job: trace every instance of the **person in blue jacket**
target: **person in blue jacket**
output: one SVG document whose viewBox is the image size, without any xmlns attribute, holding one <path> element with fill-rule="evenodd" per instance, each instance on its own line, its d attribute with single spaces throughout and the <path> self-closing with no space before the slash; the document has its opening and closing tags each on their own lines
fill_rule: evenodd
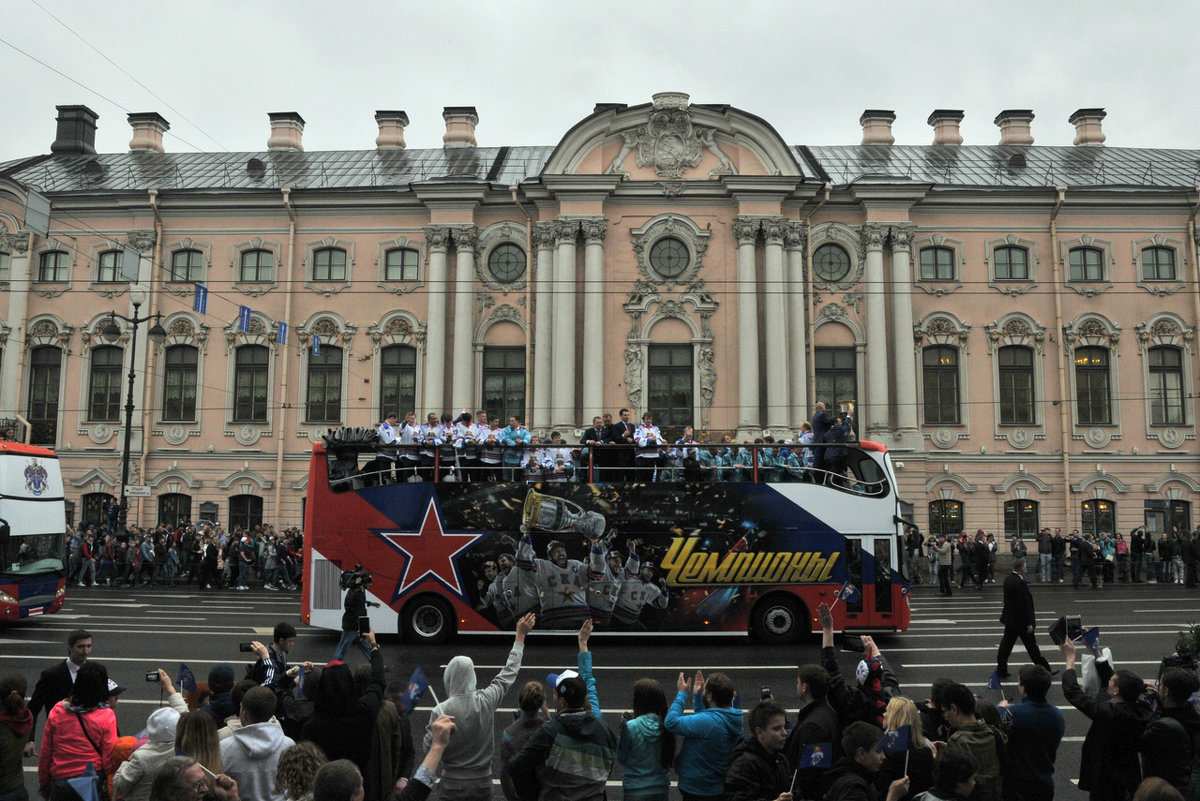
<svg viewBox="0 0 1200 801">
<path fill-rule="evenodd" d="M 706 681 L 702 673 L 697 671 L 691 683 L 681 671 L 677 680 L 677 695 L 668 712 L 665 721 L 666 730 L 683 739 L 676 762 L 679 788 L 683 801 L 719 801 L 724 795 L 724 779 L 730 764 L 733 751 L 743 732 L 742 711 L 731 707 L 735 689 L 728 676 L 720 672 L 711 674 Z M 684 706 L 688 698 L 690 684 L 694 714 L 684 716 Z"/>
<path fill-rule="evenodd" d="M 635 682 L 633 689 L 633 712 L 623 712 L 624 723 L 618 743 L 617 760 L 623 767 L 622 784 L 623 798 L 641 801 L 667 801 L 670 782 L 669 771 L 674 761 L 675 747 L 675 736 L 664 728 L 664 721 L 668 711 L 665 690 L 658 681 L 650 678 L 643 678 Z"/>
</svg>

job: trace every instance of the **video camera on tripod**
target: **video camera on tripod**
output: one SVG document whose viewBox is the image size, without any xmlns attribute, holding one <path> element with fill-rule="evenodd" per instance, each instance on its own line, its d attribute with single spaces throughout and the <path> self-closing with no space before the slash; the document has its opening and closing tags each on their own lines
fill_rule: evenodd
<svg viewBox="0 0 1200 801">
<path fill-rule="evenodd" d="M 344 571 L 340 574 L 339 583 L 341 589 L 345 590 L 349 589 L 361 580 L 362 584 L 369 585 L 373 579 L 371 572 L 363 569 L 362 565 L 356 563 L 351 570 Z"/>
</svg>

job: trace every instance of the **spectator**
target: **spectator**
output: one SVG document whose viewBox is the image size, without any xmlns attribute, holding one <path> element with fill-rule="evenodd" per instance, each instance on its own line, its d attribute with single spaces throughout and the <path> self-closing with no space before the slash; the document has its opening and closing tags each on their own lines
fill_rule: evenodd
<svg viewBox="0 0 1200 801">
<path fill-rule="evenodd" d="M 350 759 L 341 759 L 324 763 L 317 772 L 313 781 L 313 801 L 363 801 L 365 794 L 363 781 L 359 768 Z"/>
<path fill-rule="evenodd" d="M 66 659 L 42 671 L 36 684 L 28 706 L 34 724 L 29 733 L 28 745 L 24 748 L 24 756 L 28 757 L 33 755 L 35 749 L 33 745 L 37 719 L 43 709 L 48 713 L 58 702 L 70 696 L 79 670 L 89 659 L 93 645 L 92 635 L 82 628 L 70 632 L 67 637 L 68 655 Z"/>
<path fill-rule="evenodd" d="M 518 796 L 508 769 L 508 764 L 524 745 L 541 727 L 549 718 L 545 704 L 545 693 L 543 683 L 536 681 L 530 681 L 521 689 L 518 700 L 518 709 L 514 721 L 505 728 L 502 733 L 500 751 L 500 779 L 502 790 L 508 801 L 517 801 Z"/>
<path fill-rule="evenodd" d="M 1195 672 L 1179 667 L 1166 669 L 1159 681 L 1159 700 L 1157 717 L 1148 724 L 1139 741 L 1138 749 L 1141 754 L 1144 777 L 1160 777 L 1166 780 L 1181 793 L 1188 794 L 1200 738 L 1200 715 L 1189 699 L 1200 687 Z"/>
<path fill-rule="evenodd" d="M 286 749 L 281 753 L 277 763 L 275 793 L 285 793 L 289 801 L 312 801 L 314 779 L 319 769 L 327 761 L 321 749 L 311 742 L 300 742 Z"/>
<path fill-rule="evenodd" d="M 934 786 L 930 790 L 915 797 L 915 801 L 968 801 L 977 785 L 974 776 L 978 769 L 978 765 L 973 756 L 964 752 L 946 750 L 938 757 L 933 768 Z"/>
<path fill-rule="evenodd" d="M 284 620 L 274 626 L 272 643 L 269 647 L 255 641 L 250 644 L 258 659 L 253 668 L 253 676 L 256 681 L 278 693 L 291 688 L 294 684 L 293 677 L 297 671 L 289 671 L 287 660 L 288 654 L 295 644 L 297 635 L 295 627 Z"/>
<path fill-rule="evenodd" d="M 218 739 L 223 741 L 232 736 L 233 732 L 241 728 L 242 724 L 240 719 L 241 703 L 246 693 L 258 685 L 253 679 L 244 679 L 235 684 L 230 694 L 231 700 L 231 713 L 223 722 L 222 726 L 218 730 Z M 275 723 L 279 721 L 272 719 Z"/>
<path fill-rule="evenodd" d="M 361 771 L 366 768 L 378 712 L 382 703 L 384 688 L 384 669 L 382 656 L 372 629 L 364 636 L 370 647 L 371 680 L 365 691 L 357 693 L 354 678 L 348 666 L 338 661 L 330 662 L 322 671 L 314 703 L 314 714 L 302 727 L 302 738 L 316 743 L 328 757 L 334 760 L 351 759 L 359 768 L 359 782 L 361 786 Z"/>
<path fill-rule="evenodd" d="M 1015 797 L 1020 801 L 1050 801 L 1054 795 L 1054 773 L 1057 750 L 1065 730 L 1065 721 L 1061 711 L 1046 700 L 1051 684 L 1051 675 L 1043 666 L 1028 664 L 1018 670 L 1018 688 L 1023 697 L 1021 703 L 1013 705 L 1006 701 L 999 704 L 1002 724 L 1009 731 L 1007 744 L 1009 759 L 1006 781 L 1010 783 Z"/>
<path fill-rule="evenodd" d="M 215 801 L 239 801 L 237 782 L 222 773 L 210 778 L 203 765 L 189 756 L 172 756 L 165 760 L 154 778 L 151 790 L 151 798 L 155 801 L 199 801 L 203 798 Z"/>
<path fill-rule="evenodd" d="M 676 762 L 680 792 L 684 801 L 715 801 L 724 795 L 724 778 L 731 761 L 732 752 L 743 731 L 741 710 L 731 708 L 734 690 L 731 680 L 723 673 L 712 673 L 706 681 L 701 671 L 697 671 L 691 682 L 693 715 L 684 716 L 684 706 L 688 698 L 689 681 L 681 671 L 677 679 L 677 694 L 666 716 L 665 725 L 668 731 L 683 739 Z"/>
<path fill-rule="evenodd" d="M 426 749 L 432 742 L 433 733 L 432 724 L 443 715 L 449 715 L 455 720 L 456 734 L 442 756 L 440 794 L 463 801 L 486 801 L 491 798 L 494 745 L 493 727 L 496 709 L 520 670 L 525 638 L 535 625 L 536 615 L 529 613 L 517 621 L 515 639 L 504 667 L 486 688 L 477 691 L 474 663 L 469 656 L 456 656 L 450 660 L 444 672 L 443 679 L 448 697 L 433 708 L 424 741 Z"/>
<path fill-rule="evenodd" d="M 292 691 L 285 692 L 281 695 L 278 709 L 282 712 L 281 721 L 285 733 L 294 740 L 300 741 L 302 727 L 313 714 L 316 691 L 320 683 L 322 668 L 308 663 L 302 666 L 303 680 L 298 679 Z"/>
<path fill-rule="evenodd" d="M 876 747 L 883 734 L 881 727 L 861 721 L 854 721 L 846 727 L 841 742 L 844 754 L 826 774 L 824 782 L 825 791 L 823 797 L 827 801 L 876 801 L 878 793 L 874 785 L 875 777 L 883 763 L 885 753 Z M 885 801 L 899 801 L 908 791 L 909 781 L 906 777 L 895 781 L 889 786 Z"/>
<path fill-rule="evenodd" d="M 665 692 L 658 680 L 643 678 L 635 682 L 633 689 L 633 713 L 625 713 L 618 744 L 617 760 L 623 767 L 622 782 L 623 798 L 644 801 L 664 801 L 668 798 L 670 781 L 669 771 L 674 762 L 675 746 L 674 735 L 663 726 L 668 711 Z"/>
<path fill-rule="evenodd" d="M 216 783 L 213 776 L 224 774 L 216 725 L 213 717 L 202 710 L 181 714 L 177 724 L 175 745 L 177 753 L 194 758 L 206 770 L 205 775 L 211 789 L 216 789 Z"/>
<path fill-rule="evenodd" d="M 208 684 L 210 692 L 208 703 L 202 710 L 213 718 L 214 723 L 219 727 L 225 725 L 226 719 L 235 714 L 232 695 L 235 680 L 233 666 L 229 663 L 219 663 L 211 669 L 208 678 Z"/>
<path fill-rule="evenodd" d="M 885 715 L 885 732 L 899 729 L 905 726 L 910 726 L 909 746 L 906 751 L 888 752 L 874 782 L 878 793 L 885 794 L 893 781 L 906 776 L 910 779 L 909 789 L 901 798 L 910 799 L 931 788 L 934 783 L 933 775 L 934 753 L 932 744 L 925 736 L 922 728 L 920 715 L 914 702 L 910 699 L 898 696 L 889 700 Z"/>
<path fill-rule="evenodd" d="M 785 710 L 772 701 L 764 699 L 751 712 L 749 718 L 750 733 L 739 742 L 733 753 L 732 760 L 725 777 L 724 792 L 727 801 L 791 801 L 793 794 L 791 790 L 792 773 L 783 750 L 787 737 Z"/>
<path fill-rule="evenodd" d="M 240 789 L 248 798 L 284 801 L 284 795 L 275 790 L 275 778 L 278 759 L 283 750 L 295 744 L 291 738 L 286 737 L 277 722 L 271 722 L 276 702 L 274 692 L 269 687 L 257 686 L 249 689 L 242 698 L 239 713 L 240 727 L 220 744 L 222 763 L 226 771 L 238 784 Z"/>
<path fill-rule="evenodd" d="M 400 681 L 392 681 L 387 685 L 382 703 L 377 715 L 371 741 L 368 768 L 364 776 L 367 797 L 385 799 L 389 797 L 398 779 L 409 774 L 413 755 L 411 730 L 407 715 L 402 715 L 395 700 L 403 696 L 407 685 Z M 372 671 L 370 665 L 360 665 L 355 673 L 356 685 L 360 692 L 366 689 L 371 680 Z"/>
<path fill-rule="evenodd" d="M 935 741 L 948 739 L 949 730 L 941 711 L 942 694 L 946 688 L 955 682 L 951 679 L 946 677 L 938 677 L 931 684 L 929 699 L 916 703 L 922 722 L 922 731 Z"/>
<path fill-rule="evenodd" d="M 169 706 L 153 711 L 147 721 L 146 732 L 147 742 L 134 750 L 128 759 L 116 770 L 113 785 L 114 794 L 129 801 L 149 801 L 154 776 L 165 760 L 175 755 L 175 742 L 177 725 L 180 715 L 179 711 Z"/>
<path fill-rule="evenodd" d="M 1133 745 L 1139 741 L 1150 718 L 1150 709 L 1139 701 L 1145 685 L 1139 675 L 1127 670 L 1115 671 L 1107 681 L 1109 698 L 1088 696 L 1080 687 L 1075 672 L 1075 645 L 1069 638 L 1059 645 L 1067 663 L 1062 678 L 1063 693 L 1067 700 L 1092 721 L 1084 740 L 1078 785 L 1081 790 L 1088 792 L 1093 801 L 1128 798 L 1136 789 L 1140 778 L 1137 749 Z"/>
<path fill-rule="evenodd" d="M 50 801 L 66 801 L 77 796 L 66 780 L 83 775 L 88 765 L 92 765 L 103 782 L 113 771 L 112 750 L 117 738 L 116 715 L 105 703 L 109 695 L 107 670 L 96 662 L 87 662 L 80 667 L 75 679 L 70 698 L 59 702 L 50 709 L 44 729 L 38 764 L 38 783 L 42 795 Z"/>
<path fill-rule="evenodd" d="M 823 629 L 823 637 L 821 653 L 822 665 L 830 677 L 830 702 L 842 721 L 863 720 L 878 725 L 883 724 L 883 713 L 889 700 L 900 692 L 899 684 L 872 638 L 868 636 L 861 637 L 864 654 L 855 671 L 856 686 L 851 687 L 842 679 L 833 643 L 833 620 L 831 610 L 827 604 L 822 603 L 818 608 L 818 619 Z"/>
<path fill-rule="evenodd" d="M 976 801 L 999 801 L 1002 797 L 1002 767 L 1005 763 L 1005 748 L 1002 734 L 976 717 L 976 699 L 970 688 L 955 682 L 945 689 L 942 698 L 942 711 L 950 730 L 950 735 L 943 747 L 968 753 L 976 760 L 978 767 L 975 777 L 977 788 L 972 797 Z"/>
<path fill-rule="evenodd" d="M 397 801 L 425 801 L 432 789 L 442 757 L 456 730 L 456 725 L 450 716 L 442 716 L 432 724 L 433 737 L 425 758 L 410 781 L 402 779 L 396 785 L 400 790 Z"/>
<path fill-rule="evenodd" d="M 592 658 L 587 645 L 593 626 L 590 619 L 584 622 L 578 633 L 579 653 L 577 659 L 578 672 L 568 670 L 548 676 L 548 683 L 555 688 L 556 715 L 539 729 L 508 765 L 519 797 L 524 801 L 604 801 L 606 781 L 614 764 L 615 737 L 604 723 L 592 674 Z"/>
<path fill-rule="evenodd" d="M 809 664 L 798 667 L 797 688 L 801 703 L 797 719 L 789 734 L 784 750 L 789 765 L 797 769 L 795 786 L 791 789 L 802 798 L 817 798 L 824 769 L 800 766 L 799 761 L 805 747 L 821 743 L 828 743 L 833 749 L 840 741 L 840 725 L 837 714 L 828 701 L 829 673 L 818 665 Z M 833 635 L 831 626 L 827 637 L 831 648 Z"/>
<path fill-rule="evenodd" d="M 27 682 L 24 676 L 14 672 L 0 679 L 0 798 L 16 801 L 26 801 L 22 761 L 25 746 L 32 731 L 34 720 L 25 702 Z"/>
<path fill-rule="evenodd" d="M 1185 797 L 1165 780 L 1158 777 L 1152 777 L 1146 779 L 1141 783 L 1133 796 L 1132 801 L 1185 801 Z"/>
</svg>

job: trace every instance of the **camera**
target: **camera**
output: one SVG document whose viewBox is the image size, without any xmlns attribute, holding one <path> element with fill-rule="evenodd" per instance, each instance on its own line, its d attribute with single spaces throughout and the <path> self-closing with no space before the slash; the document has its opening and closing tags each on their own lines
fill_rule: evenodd
<svg viewBox="0 0 1200 801">
<path fill-rule="evenodd" d="M 368 571 L 363 569 L 362 565 L 356 563 L 351 570 L 344 571 L 340 574 L 339 583 L 341 589 L 345 590 L 351 588 L 359 579 L 364 584 L 369 584 L 372 580 L 372 574 Z"/>
<path fill-rule="evenodd" d="M 760 690 L 760 700 L 765 700 L 770 699 L 773 695 L 771 688 L 768 686 L 763 686 Z"/>
<path fill-rule="evenodd" d="M 1065 615 L 1056 620 L 1048 632 L 1050 638 L 1055 645 L 1059 645 L 1067 640 L 1074 640 L 1082 636 L 1083 629 L 1080 615 Z"/>
<path fill-rule="evenodd" d="M 157 670 L 152 671 L 147 671 L 145 675 L 145 682 L 156 683 L 159 681 L 159 674 Z"/>
<path fill-rule="evenodd" d="M 239 652 L 253 652 L 253 644 L 250 642 L 246 642 L 238 644 Z"/>
</svg>

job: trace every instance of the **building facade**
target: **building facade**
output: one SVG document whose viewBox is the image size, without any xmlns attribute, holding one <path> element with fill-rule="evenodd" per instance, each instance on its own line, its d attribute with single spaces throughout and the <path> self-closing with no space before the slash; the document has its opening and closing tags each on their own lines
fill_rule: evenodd
<svg viewBox="0 0 1200 801">
<path fill-rule="evenodd" d="M 1200 497 L 1194 334 L 1200 312 L 1195 221 L 1200 204 L 1200 151 L 1105 147 L 1100 108 L 1078 111 L 1074 147 L 1034 146 L 1029 110 L 999 113 L 999 145 L 962 144 L 959 110 L 932 113 L 933 145 L 895 145 L 888 111 L 866 110 L 858 146 L 791 146 L 762 118 L 725 105 L 696 104 L 680 93 L 661 93 L 643 105 L 600 104 L 552 146 L 478 146 L 474 107 L 446 107 L 443 149 L 406 149 L 404 111 L 378 111 L 375 149 L 305 153 L 300 114 L 272 114 L 266 152 L 164 153 L 165 118 L 132 113 L 129 153 L 95 154 L 96 114 L 83 106 L 60 106 L 52 153 L 0 163 L 0 417 L 27 420 L 31 439 L 57 448 L 77 519 L 97 519 L 105 501 L 120 494 L 127 372 L 135 374 L 130 483 L 151 487 L 151 498 L 132 499 L 131 520 L 143 525 L 185 518 L 300 526 L 310 447 L 332 425 L 376 426 L 385 412 L 486 410 L 494 420 L 521 414 L 536 433 L 559 429 L 569 440 L 596 415 L 628 407 L 672 428 L 693 424 L 699 437 L 793 437 L 818 400 L 854 409 L 857 433 L 892 449 L 905 498 L 921 528 L 1031 534 L 1042 526 L 1104 530 L 1191 528 Z M 132 364 L 129 325 L 109 342 L 110 312 L 134 314 L 162 315 L 165 341 L 150 344 L 143 325 Z M 48 227 L 31 222 L 40 197 L 51 201 Z"/>
</svg>

